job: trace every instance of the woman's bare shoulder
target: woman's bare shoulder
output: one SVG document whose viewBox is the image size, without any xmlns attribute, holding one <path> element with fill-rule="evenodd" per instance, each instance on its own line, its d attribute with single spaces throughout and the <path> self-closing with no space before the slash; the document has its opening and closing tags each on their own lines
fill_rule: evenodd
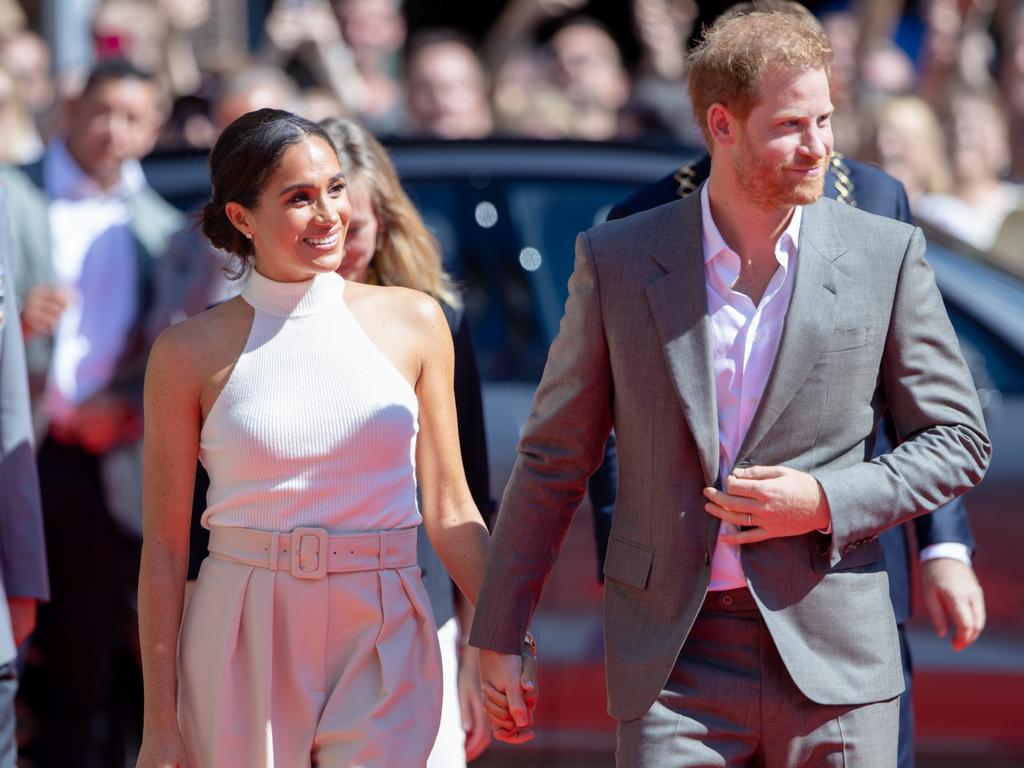
<svg viewBox="0 0 1024 768">
<path fill-rule="evenodd" d="M 414 326 L 432 328 L 439 323 L 446 325 L 443 312 L 437 300 L 425 293 L 411 288 L 387 286 L 376 286 L 350 282 L 346 282 L 346 301 L 353 313 L 359 316 L 374 316 Z"/>
<path fill-rule="evenodd" d="M 169 327 L 156 338 L 151 354 L 151 359 L 162 360 L 200 374 L 211 373 L 239 355 L 248 337 L 253 315 L 252 307 L 238 296 L 223 303 Z"/>
</svg>

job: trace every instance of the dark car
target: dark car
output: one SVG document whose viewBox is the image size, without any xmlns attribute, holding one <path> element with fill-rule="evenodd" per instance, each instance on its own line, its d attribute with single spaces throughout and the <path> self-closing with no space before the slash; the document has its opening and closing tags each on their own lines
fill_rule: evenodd
<svg viewBox="0 0 1024 768">
<path fill-rule="evenodd" d="M 492 486 L 499 495 L 511 470 L 515 449 L 564 307 L 577 232 L 603 221 L 611 204 L 664 174 L 695 153 L 684 149 L 600 143 L 497 140 L 476 142 L 394 142 L 389 146 L 393 159 L 417 206 L 443 245 L 448 265 L 463 287 L 483 380 Z M 1024 284 L 957 243 L 930 232 L 928 254 L 982 398 L 994 446 L 994 458 L 985 481 L 967 499 L 978 542 L 976 566 L 988 603 L 988 627 L 978 643 L 958 655 L 919 618 L 914 620 L 910 634 L 915 660 L 919 747 L 933 765 L 958 765 L 964 755 L 1018 760 L 1024 748 L 1024 558 L 1018 551 L 1024 538 L 1024 516 L 1017 513 L 1024 495 L 1024 475 L 1019 466 L 1024 450 Z M 614 723 L 605 713 L 601 600 L 590 508 L 584 505 L 575 519 L 533 623 L 541 655 L 541 690 L 536 741 L 515 751 L 518 756 L 590 753 L 589 766 L 606 765 L 614 745 Z M 145 168 L 153 185 L 183 208 L 196 204 L 204 194 L 205 166 L 194 156 L 152 158 Z M 494 749 L 480 764 L 503 765 L 504 749 Z M 534 764 L 576 765 L 553 757 Z"/>
</svg>

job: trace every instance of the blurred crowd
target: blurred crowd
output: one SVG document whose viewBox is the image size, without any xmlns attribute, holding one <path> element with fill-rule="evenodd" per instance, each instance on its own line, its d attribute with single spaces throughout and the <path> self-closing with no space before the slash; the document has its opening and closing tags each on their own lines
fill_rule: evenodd
<svg viewBox="0 0 1024 768">
<path fill-rule="evenodd" d="M 156 74 L 160 87 L 157 147 L 209 147 L 222 127 L 241 112 L 262 106 L 283 106 L 316 120 L 336 115 L 356 117 L 379 135 L 429 136 L 450 139 L 504 135 L 542 138 L 621 139 L 700 145 L 685 91 L 685 49 L 700 23 L 730 4 L 691 0 L 629 0 L 631 29 L 609 29 L 593 0 L 512 0 L 498 5 L 492 23 L 480 34 L 454 28 L 409 28 L 401 0 L 276 0 L 265 14 L 261 43 L 250 50 L 205 57 L 198 41 L 211 16 L 211 0 L 96 0 L 90 29 L 96 58 L 125 57 L 141 70 Z M 846 155 L 877 163 L 906 184 L 917 215 L 1020 271 L 1023 260 L 1015 235 L 1024 225 L 1019 179 L 1024 178 L 1024 5 L 1018 0 L 849 0 L 806 4 L 817 13 L 833 42 L 837 146 Z M 0 148 L 0 163 L 23 163 L 39 157 L 48 138 L 60 130 L 59 102 L 81 88 L 81 74 L 52 71 L 48 42 L 31 28 L 16 0 L 0 0 L 0 128 L 7 139 Z"/>
</svg>

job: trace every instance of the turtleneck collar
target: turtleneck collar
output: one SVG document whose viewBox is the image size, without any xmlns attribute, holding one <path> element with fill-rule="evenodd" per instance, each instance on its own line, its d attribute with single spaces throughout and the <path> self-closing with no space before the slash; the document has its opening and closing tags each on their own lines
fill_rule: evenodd
<svg viewBox="0 0 1024 768">
<path fill-rule="evenodd" d="M 344 288 L 344 279 L 335 272 L 318 275 L 309 280 L 297 282 L 277 282 L 266 277 L 253 268 L 250 273 L 241 294 L 245 301 L 258 310 L 280 317 L 297 317 L 317 314 L 329 307 L 335 306 L 343 300 Z"/>
</svg>

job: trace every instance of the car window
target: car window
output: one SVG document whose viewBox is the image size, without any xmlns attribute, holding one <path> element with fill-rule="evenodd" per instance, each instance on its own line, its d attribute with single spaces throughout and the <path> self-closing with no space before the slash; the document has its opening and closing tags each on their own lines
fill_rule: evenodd
<svg viewBox="0 0 1024 768">
<path fill-rule="evenodd" d="M 972 373 L 983 407 L 998 406 L 1004 396 L 1024 394 L 1024 357 L 986 326 L 955 303 L 947 299 L 946 307 L 966 361 Z"/>
<path fill-rule="evenodd" d="M 551 341 L 556 335 L 567 295 L 567 283 L 573 267 L 575 236 L 603 220 L 610 205 L 629 195 L 640 184 L 588 181 L 486 179 L 488 178 L 405 179 L 410 196 L 443 248 L 446 265 L 463 289 L 467 316 L 474 336 L 482 378 L 486 381 L 536 382 L 540 378 Z"/>
</svg>

